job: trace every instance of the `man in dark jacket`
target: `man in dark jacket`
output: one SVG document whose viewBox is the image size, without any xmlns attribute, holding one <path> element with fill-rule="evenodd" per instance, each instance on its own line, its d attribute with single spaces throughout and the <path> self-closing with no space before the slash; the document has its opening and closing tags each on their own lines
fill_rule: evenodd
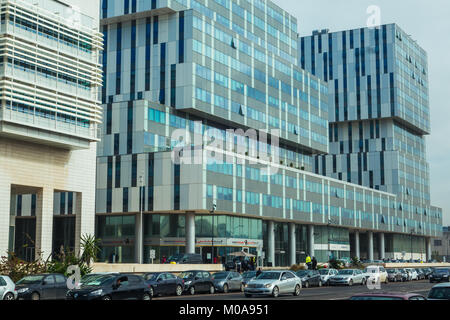
<svg viewBox="0 0 450 320">
<path fill-rule="evenodd" d="M 313 257 L 312 260 L 312 270 L 317 270 L 317 261 L 315 257 Z"/>
</svg>

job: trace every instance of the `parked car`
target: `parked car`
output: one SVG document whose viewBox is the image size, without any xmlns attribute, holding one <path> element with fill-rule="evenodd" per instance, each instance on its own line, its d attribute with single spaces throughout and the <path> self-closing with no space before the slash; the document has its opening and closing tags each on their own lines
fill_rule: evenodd
<svg viewBox="0 0 450 320">
<path fill-rule="evenodd" d="M 324 269 L 320 269 L 319 272 L 321 276 L 322 284 L 329 285 L 329 279 L 330 277 L 338 274 L 338 271 L 335 269 L 331 268 L 328 268 Z"/>
<path fill-rule="evenodd" d="M 119 274 L 108 274 L 96 278 L 92 278 L 88 281 L 83 283 L 79 288 L 69 290 L 66 295 L 66 300 L 147 300 L 147 301 L 152 299 L 150 291 L 150 286 L 146 284 L 143 278 L 137 275 Z"/>
<path fill-rule="evenodd" d="M 229 260 L 224 264 L 225 270 L 226 271 L 235 271 L 238 269 L 238 265 L 240 270 L 241 263 L 241 259 L 238 257 L 234 257 L 233 259 Z"/>
<path fill-rule="evenodd" d="M 64 300 L 66 296 L 68 290 L 67 285 L 67 278 L 60 274 L 40 274 L 38 275 L 33 275 L 27 276 L 23 278 L 16 283 L 16 287 L 18 295 L 18 300 Z"/>
<path fill-rule="evenodd" d="M 354 284 L 359 284 L 363 285 L 366 283 L 366 279 L 363 274 L 361 270 L 357 269 L 342 269 L 344 270 L 339 270 L 338 274 L 334 276 L 330 277 L 329 282 L 330 285 L 339 285 L 341 284 L 351 286 Z"/>
<path fill-rule="evenodd" d="M 386 269 L 388 276 L 388 280 L 391 282 L 401 282 L 402 280 L 402 274 L 399 269 L 393 268 L 389 269 Z"/>
<path fill-rule="evenodd" d="M 202 264 L 203 262 L 202 256 L 199 254 L 177 254 L 172 256 L 167 259 L 166 263 L 173 264 Z"/>
<path fill-rule="evenodd" d="M 301 279 L 302 283 L 302 287 L 307 288 L 311 286 L 317 286 L 321 287 L 322 283 L 321 276 L 318 270 L 300 270 L 295 274 Z"/>
<path fill-rule="evenodd" d="M 244 290 L 243 277 L 237 272 L 233 272 L 228 271 L 224 272 L 218 272 L 213 274 L 211 278 L 213 281 L 216 290 L 226 293 L 230 291 L 239 291 L 243 292 Z"/>
<path fill-rule="evenodd" d="M 412 268 L 405 268 L 406 270 L 410 275 L 410 280 L 418 280 L 418 275 L 416 270 Z"/>
<path fill-rule="evenodd" d="M 425 274 L 423 270 L 419 268 L 415 268 L 416 271 L 418 276 L 418 280 L 421 280 L 425 279 Z"/>
<path fill-rule="evenodd" d="M 429 278 L 430 283 L 437 282 L 449 282 L 450 273 L 450 269 L 448 268 L 435 268 Z"/>
<path fill-rule="evenodd" d="M 18 295 L 14 282 L 7 276 L 0 275 L 0 300 L 16 300 Z"/>
<path fill-rule="evenodd" d="M 411 275 L 405 268 L 402 268 L 398 269 L 402 275 L 402 282 L 410 281 L 411 279 Z"/>
<path fill-rule="evenodd" d="M 383 266 L 376 265 L 372 265 L 366 267 L 363 272 L 366 282 L 368 281 L 369 277 L 379 277 L 381 283 L 388 283 L 389 279 L 388 274 Z"/>
<path fill-rule="evenodd" d="M 181 296 L 184 290 L 184 281 L 171 273 L 165 272 L 156 272 L 154 273 L 148 273 L 144 274 L 143 279 L 144 277 L 145 282 L 149 287 L 151 296 L 166 295 L 174 295 Z"/>
<path fill-rule="evenodd" d="M 289 271 L 266 271 L 261 273 L 258 277 L 250 281 L 244 291 L 246 297 L 250 297 L 254 295 L 270 295 L 276 298 L 281 294 L 292 294 L 296 296 L 300 295 L 301 288 L 302 286 L 301 279 L 296 276 L 293 272 Z"/>
<path fill-rule="evenodd" d="M 429 277 L 433 272 L 433 268 L 423 268 L 423 270 L 425 274 L 425 278 L 428 279 L 429 279 Z"/>
<path fill-rule="evenodd" d="M 360 301 L 367 300 L 425 300 L 427 299 L 423 296 L 418 294 L 410 293 L 398 293 L 378 292 L 369 292 L 371 293 L 367 293 L 357 294 L 351 297 L 350 300 L 356 300 Z"/>
<path fill-rule="evenodd" d="M 78 285 L 80 286 L 84 283 L 91 281 L 94 279 L 101 277 L 105 275 L 112 274 L 119 275 L 119 273 L 115 272 L 105 272 L 103 273 L 91 273 L 86 275 L 82 277 Z"/>
<path fill-rule="evenodd" d="M 182 272 L 179 276 L 184 282 L 184 291 L 189 293 L 193 295 L 199 292 L 214 294 L 215 288 L 213 281 L 209 272 L 200 270 L 193 270 Z"/>
<path fill-rule="evenodd" d="M 430 291 L 428 295 L 428 300 L 450 300 L 450 284 L 448 283 L 440 283 L 436 285 L 435 285 Z"/>
<path fill-rule="evenodd" d="M 242 282 L 245 289 L 245 287 L 249 281 L 250 281 L 256 277 L 256 271 L 247 271 L 242 274 L 243 281 Z"/>
</svg>

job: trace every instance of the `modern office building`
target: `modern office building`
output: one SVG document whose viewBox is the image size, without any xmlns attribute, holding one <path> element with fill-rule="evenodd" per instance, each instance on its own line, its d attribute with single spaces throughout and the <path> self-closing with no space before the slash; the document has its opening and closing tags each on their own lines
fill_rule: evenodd
<svg viewBox="0 0 450 320">
<path fill-rule="evenodd" d="M 442 236 L 433 240 L 432 247 L 432 258 L 441 261 L 449 262 L 450 260 L 450 226 L 445 226 L 447 227 L 443 227 L 443 231 Z"/>
<path fill-rule="evenodd" d="M 81 234 L 94 234 L 96 146 L 100 138 L 98 132 L 102 114 L 99 93 L 102 81 L 99 60 L 103 42 L 102 35 L 99 31 L 99 3 L 95 1 L 15 0 L 1 0 L 0 5 L 0 92 L 0 255 L 5 256 L 13 250 L 19 257 L 30 260 L 40 257 L 45 259 L 62 245 L 78 251 Z"/>
<path fill-rule="evenodd" d="M 374 28 L 363 28 L 339 32 L 315 31 L 312 36 L 302 37 L 299 41 L 299 63 L 302 67 L 328 82 L 329 92 L 329 141 L 330 149 L 328 154 L 316 156 L 314 160 L 314 172 L 341 180 L 365 186 L 397 195 L 397 208 L 402 213 L 403 221 L 399 220 L 393 222 L 398 225 L 403 225 L 410 234 L 422 234 L 423 224 L 436 214 L 441 218 L 441 213 L 430 205 L 430 189 L 429 166 L 426 157 L 426 147 L 425 136 L 430 133 L 429 87 L 427 54 L 415 41 L 395 24 L 389 24 Z"/>
<path fill-rule="evenodd" d="M 367 258 L 398 256 L 404 245 L 412 243 L 415 256 L 431 256 L 431 238 L 441 234 L 440 209 L 429 207 L 426 215 L 408 215 L 399 207 L 403 200 L 391 191 L 378 190 L 314 173 L 315 156 L 329 153 L 328 129 L 329 107 L 329 84 L 301 68 L 298 62 L 300 50 L 296 19 L 270 1 L 255 0 L 115 1 L 101 1 L 101 30 L 104 35 L 103 69 L 104 83 L 102 94 L 104 124 L 97 160 L 96 234 L 102 241 L 101 260 L 109 260 L 114 253 L 118 262 L 150 262 L 150 249 L 156 252 L 156 262 L 177 253 L 200 252 L 207 262 L 245 248 L 263 258 L 265 264 L 284 266 L 304 261 L 305 254 L 315 255 L 319 261 L 326 261 L 330 253 L 335 257 L 357 256 Z M 421 235 L 410 235 L 407 225 L 421 224 Z"/>
</svg>

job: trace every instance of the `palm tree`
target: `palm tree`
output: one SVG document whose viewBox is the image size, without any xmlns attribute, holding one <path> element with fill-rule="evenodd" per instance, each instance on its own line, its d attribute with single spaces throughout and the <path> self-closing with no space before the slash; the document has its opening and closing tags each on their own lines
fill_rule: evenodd
<svg viewBox="0 0 450 320">
<path fill-rule="evenodd" d="M 99 246 L 100 241 L 102 240 L 95 238 L 95 236 L 94 235 L 84 234 L 86 235 L 82 235 L 80 241 L 81 241 L 80 246 L 81 252 L 82 252 L 80 260 L 88 265 L 86 266 L 90 266 L 91 262 L 95 262 L 97 260 L 97 256 L 98 254 L 101 250 Z"/>
</svg>

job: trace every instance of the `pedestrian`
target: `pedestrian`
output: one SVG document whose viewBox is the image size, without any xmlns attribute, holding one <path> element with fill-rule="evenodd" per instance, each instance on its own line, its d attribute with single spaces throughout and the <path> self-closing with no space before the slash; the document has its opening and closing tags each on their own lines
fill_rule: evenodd
<svg viewBox="0 0 450 320">
<path fill-rule="evenodd" d="M 313 270 L 317 270 L 317 261 L 315 257 L 313 257 L 312 260 L 312 268 Z"/>
<path fill-rule="evenodd" d="M 262 272 L 261 268 L 258 268 L 257 272 L 256 273 L 256 277 L 258 277 Z"/>
<path fill-rule="evenodd" d="M 311 269 L 312 268 L 311 263 L 311 258 L 309 254 L 307 254 L 307 256 L 305 262 L 307 266 L 308 269 Z"/>
</svg>

